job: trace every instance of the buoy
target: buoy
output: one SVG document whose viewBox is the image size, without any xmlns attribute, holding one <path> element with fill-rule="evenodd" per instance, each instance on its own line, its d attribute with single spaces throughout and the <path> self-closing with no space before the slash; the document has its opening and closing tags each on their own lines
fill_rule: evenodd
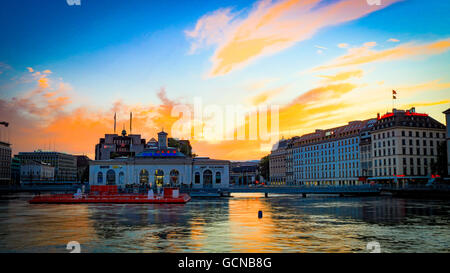
<svg viewBox="0 0 450 273">
<path fill-rule="evenodd" d="M 260 209 L 260 211 L 258 211 L 258 218 L 262 218 L 263 217 L 263 213 Z"/>
</svg>

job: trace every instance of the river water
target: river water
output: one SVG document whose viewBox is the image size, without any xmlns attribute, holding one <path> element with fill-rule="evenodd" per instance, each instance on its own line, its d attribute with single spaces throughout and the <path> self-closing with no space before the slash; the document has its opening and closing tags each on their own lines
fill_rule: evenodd
<svg viewBox="0 0 450 273">
<path fill-rule="evenodd" d="M 234 194 L 232 198 L 194 199 L 185 205 L 129 204 L 77 204 L 65 205 L 43 204 L 27 204 L 32 195 L 22 194 L 0 196 L 0 252 L 69 252 L 65 247 L 70 240 L 80 242 L 82 252 L 367 252 L 367 242 L 375 241 L 379 243 L 381 252 L 450 252 L 450 200 L 424 200 L 395 198 L 387 196 L 365 197 L 309 196 L 305 199 L 297 195 L 273 195 L 267 198 L 260 194 Z M 263 218 L 258 218 L 258 210 L 263 211 Z"/>
</svg>

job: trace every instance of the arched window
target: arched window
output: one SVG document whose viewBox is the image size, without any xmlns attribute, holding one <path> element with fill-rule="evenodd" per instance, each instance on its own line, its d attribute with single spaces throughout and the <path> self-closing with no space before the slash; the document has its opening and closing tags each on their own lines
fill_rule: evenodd
<svg viewBox="0 0 450 273">
<path fill-rule="evenodd" d="M 196 184 L 200 184 L 200 173 L 198 172 L 195 173 L 195 178 L 194 183 Z"/>
<path fill-rule="evenodd" d="M 102 184 L 103 182 L 103 173 L 102 172 L 98 172 L 97 178 L 97 182 L 98 184 Z"/>
<path fill-rule="evenodd" d="M 121 172 L 119 174 L 119 184 L 124 184 L 124 174 L 125 173 Z"/>
<path fill-rule="evenodd" d="M 115 185 L 116 183 L 115 174 L 114 170 L 111 170 L 111 169 L 107 171 L 106 178 L 107 185 Z"/>
<path fill-rule="evenodd" d="M 164 183 L 164 174 L 163 170 L 159 169 L 155 171 L 155 183 L 158 187 L 162 187 Z"/>
<path fill-rule="evenodd" d="M 206 187 L 211 187 L 212 185 L 212 171 L 210 170 L 205 170 L 203 173 L 203 186 Z"/>
<path fill-rule="evenodd" d="M 139 178 L 140 184 L 148 184 L 149 182 L 149 172 L 147 170 L 143 169 L 142 169 L 139 174 Z"/>
<path fill-rule="evenodd" d="M 221 182 L 221 173 L 220 172 L 216 172 L 216 177 L 215 175 L 216 183 L 216 184 L 220 184 Z"/>
<path fill-rule="evenodd" d="M 176 185 L 179 181 L 179 171 L 175 169 L 173 169 L 172 171 L 171 169 L 170 176 L 170 182 L 172 185 Z"/>
</svg>

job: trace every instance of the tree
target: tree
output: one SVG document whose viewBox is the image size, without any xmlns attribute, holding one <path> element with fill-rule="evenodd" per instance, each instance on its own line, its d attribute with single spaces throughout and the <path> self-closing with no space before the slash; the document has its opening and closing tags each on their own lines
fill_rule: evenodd
<svg viewBox="0 0 450 273">
<path fill-rule="evenodd" d="M 432 163 L 431 167 L 432 173 L 440 175 L 441 177 L 446 176 L 447 176 L 447 171 L 448 166 L 447 159 L 447 145 L 446 141 L 441 141 L 443 142 L 438 142 L 437 147 L 437 161 Z"/>
<path fill-rule="evenodd" d="M 168 138 L 168 146 L 171 147 L 177 148 L 180 152 L 187 156 L 192 157 L 193 157 L 192 150 L 192 146 L 191 146 L 189 141 L 187 140 L 177 140 L 173 138 Z"/>
<path fill-rule="evenodd" d="M 267 181 L 268 181 L 270 177 L 269 160 L 269 155 L 266 156 L 262 158 L 261 159 L 259 163 L 260 173 L 263 178 Z"/>
</svg>

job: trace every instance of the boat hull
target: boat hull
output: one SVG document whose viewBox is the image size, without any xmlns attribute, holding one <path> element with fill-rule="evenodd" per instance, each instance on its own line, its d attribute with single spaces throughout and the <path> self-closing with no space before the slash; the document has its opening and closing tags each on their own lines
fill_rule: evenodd
<svg viewBox="0 0 450 273">
<path fill-rule="evenodd" d="M 148 198 L 147 195 L 131 194 L 126 195 L 124 194 L 98 195 L 87 195 L 79 197 L 76 197 L 72 194 L 56 194 L 52 195 L 44 195 L 36 196 L 29 201 L 30 204 L 69 204 L 92 203 L 103 203 L 126 204 L 184 204 L 190 201 L 191 197 L 187 194 L 180 194 L 178 198 L 170 197 L 155 197 L 151 199 Z"/>
</svg>

